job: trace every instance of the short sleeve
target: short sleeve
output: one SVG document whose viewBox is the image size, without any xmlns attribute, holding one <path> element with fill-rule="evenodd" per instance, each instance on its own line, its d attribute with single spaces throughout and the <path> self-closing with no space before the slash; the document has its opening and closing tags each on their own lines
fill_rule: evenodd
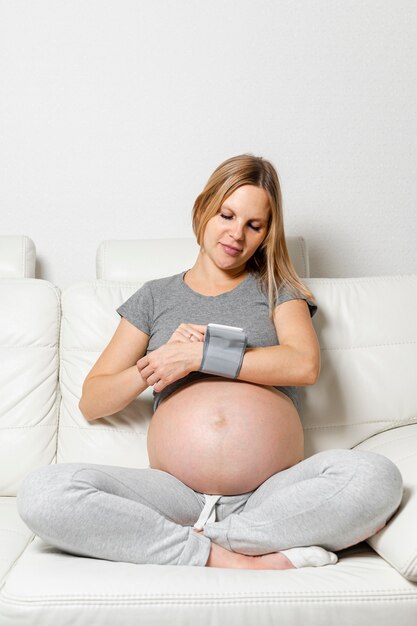
<svg viewBox="0 0 417 626">
<path fill-rule="evenodd" d="M 140 330 L 150 336 L 151 332 L 153 315 L 153 302 L 152 293 L 149 284 L 145 283 L 141 288 L 134 293 L 123 303 L 116 309 L 117 312 L 120 316 L 125 318 Z"/>
<path fill-rule="evenodd" d="M 276 307 L 284 302 L 295 299 L 302 299 L 306 301 L 308 305 L 311 318 L 314 316 L 318 309 L 318 307 L 316 303 L 310 299 L 306 298 L 304 294 L 298 290 L 294 288 L 290 291 L 288 287 L 282 284 L 278 292 L 276 300 Z"/>
</svg>

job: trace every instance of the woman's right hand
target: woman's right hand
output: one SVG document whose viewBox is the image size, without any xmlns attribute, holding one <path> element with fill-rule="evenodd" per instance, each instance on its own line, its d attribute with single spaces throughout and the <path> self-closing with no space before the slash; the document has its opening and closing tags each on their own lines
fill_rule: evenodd
<svg viewBox="0 0 417 626">
<path fill-rule="evenodd" d="M 174 332 L 167 343 L 152 351 L 145 356 L 138 360 L 136 364 L 139 372 L 144 380 L 146 380 L 149 386 L 153 386 L 155 392 L 160 392 L 169 384 L 185 376 L 193 371 L 197 371 L 201 364 L 203 347 L 197 344 L 204 342 L 207 325 L 201 325 L 182 323 Z M 188 345 L 174 347 L 177 343 Z M 191 346 L 191 343 L 196 345 Z"/>
<path fill-rule="evenodd" d="M 168 385 L 184 377 L 190 373 L 199 369 L 202 360 L 203 348 L 202 342 L 194 342 L 187 341 L 179 343 L 182 345 L 175 345 L 175 342 L 167 343 L 152 351 L 137 361 L 136 365 L 143 380 L 145 380 L 149 386 L 153 386 L 155 392 L 160 392 Z"/>
<path fill-rule="evenodd" d="M 204 342 L 205 334 L 207 326 L 205 325 L 199 325 L 188 323 L 183 323 L 177 328 L 171 336 L 167 343 L 187 343 L 191 341 L 194 342 Z"/>
</svg>

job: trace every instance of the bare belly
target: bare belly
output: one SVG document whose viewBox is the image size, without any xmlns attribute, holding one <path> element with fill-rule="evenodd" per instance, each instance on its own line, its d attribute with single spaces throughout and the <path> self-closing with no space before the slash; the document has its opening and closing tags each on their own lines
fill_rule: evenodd
<svg viewBox="0 0 417 626">
<path fill-rule="evenodd" d="M 149 429 L 147 442 L 150 467 L 168 472 L 196 491 L 208 494 L 234 495 L 254 490 L 270 476 L 297 463 L 304 458 L 304 440 L 302 427 L 297 410 L 289 397 L 273 388 L 240 381 L 214 377 L 195 382 L 176 391 L 161 403 L 153 415 Z"/>
</svg>

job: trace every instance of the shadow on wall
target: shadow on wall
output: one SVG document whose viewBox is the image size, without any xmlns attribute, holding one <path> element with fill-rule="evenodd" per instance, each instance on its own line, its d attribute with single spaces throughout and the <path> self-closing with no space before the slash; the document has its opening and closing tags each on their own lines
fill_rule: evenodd
<svg viewBox="0 0 417 626">
<path fill-rule="evenodd" d="M 35 278 L 40 279 L 42 279 L 43 278 L 42 273 L 42 263 L 38 256 L 36 259 L 35 268 Z"/>
</svg>

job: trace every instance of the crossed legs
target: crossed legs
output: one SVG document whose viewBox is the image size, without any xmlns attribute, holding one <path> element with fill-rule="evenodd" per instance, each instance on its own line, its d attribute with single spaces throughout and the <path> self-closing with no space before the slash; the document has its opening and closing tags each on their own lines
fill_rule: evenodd
<svg viewBox="0 0 417 626">
<path fill-rule="evenodd" d="M 402 495 L 402 479 L 398 468 L 384 456 L 369 452 L 345 450 L 330 450 L 315 455 L 286 470 L 272 476 L 249 495 L 242 495 L 247 501 L 234 512 L 228 514 L 228 497 L 223 495 L 219 508 L 219 521 L 207 523 L 200 534 L 192 528 L 204 507 L 204 495 L 196 492 L 168 473 L 150 468 L 139 469 L 90 464 L 65 463 L 43 467 L 30 473 L 23 482 L 18 494 L 18 510 L 25 523 L 45 541 L 58 548 L 77 555 L 127 562 L 202 566 L 213 564 L 213 555 L 220 552 L 212 543 L 226 551 L 248 556 L 272 555 L 295 547 L 320 546 L 327 550 L 336 551 L 358 542 L 375 533 L 393 514 L 399 506 Z"/>
</svg>

